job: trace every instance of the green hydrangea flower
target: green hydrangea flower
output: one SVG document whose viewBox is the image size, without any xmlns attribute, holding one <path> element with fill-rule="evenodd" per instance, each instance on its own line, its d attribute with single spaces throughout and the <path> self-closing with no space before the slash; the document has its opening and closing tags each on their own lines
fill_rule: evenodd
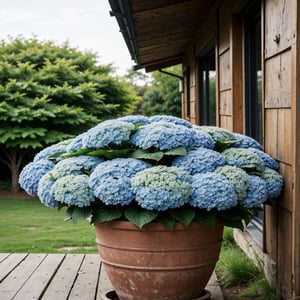
<svg viewBox="0 0 300 300">
<path fill-rule="evenodd" d="M 261 173 L 264 169 L 265 168 L 264 163 L 260 157 L 256 154 L 250 150 L 242 148 L 227 148 L 221 153 L 225 160 L 227 165 L 234 166 L 241 168 L 250 172 L 252 171 Z"/>
<path fill-rule="evenodd" d="M 245 198 L 247 194 L 247 190 L 249 183 L 249 176 L 245 171 L 240 168 L 234 166 L 230 166 L 226 166 L 218 167 L 215 172 L 216 172 L 224 176 L 234 185 L 234 189 L 238 197 L 238 201 L 240 201 Z"/>
</svg>

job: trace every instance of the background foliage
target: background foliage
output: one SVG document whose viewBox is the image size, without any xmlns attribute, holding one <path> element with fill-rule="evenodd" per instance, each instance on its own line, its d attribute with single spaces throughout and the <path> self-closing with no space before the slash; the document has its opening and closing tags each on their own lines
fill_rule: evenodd
<svg viewBox="0 0 300 300">
<path fill-rule="evenodd" d="M 136 95 L 131 85 L 110 75 L 111 65 L 99 65 L 96 55 L 90 52 L 83 53 L 74 48 L 70 48 L 68 44 L 58 45 L 50 41 L 43 42 L 33 39 L 16 38 L 8 41 L 2 40 L 0 44 L 0 144 L 0 160 L 7 165 L 11 173 L 12 187 L 13 192 L 18 190 L 18 176 L 20 168 L 27 155 L 32 155 L 33 149 L 37 149 L 71 137 L 93 126 L 101 120 L 131 113 L 139 99 Z"/>
<path fill-rule="evenodd" d="M 152 74 L 152 84 L 148 88 L 144 95 L 143 99 L 142 112 L 144 115 L 151 116 L 159 114 L 164 114 L 176 116 L 181 118 L 181 95 L 179 91 L 179 78 L 162 73 L 158 71 L 154 71 Z M 164 70 L 170 73 L 180 76 L 182 72 L 181 69 L 181 65 L 177 65 L 164 69 Z"/>
</svg>

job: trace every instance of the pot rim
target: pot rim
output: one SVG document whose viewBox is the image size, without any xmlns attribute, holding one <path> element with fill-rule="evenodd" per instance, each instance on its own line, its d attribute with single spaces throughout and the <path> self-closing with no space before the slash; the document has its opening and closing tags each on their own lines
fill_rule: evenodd
<svg viewBox="0 0 300 300">
<path fill-rule="evenodd" d="M 174 228 L 170 229 L 166 227 L 162 224 L 158 222 L 152 222 L 145 225 L 141 228 L 140 228 L 136 225 L 128 221 L 122 220 L 118 220 L 114 221 L 100 222 L 95 222 L 93 226 L 101 228 L 106 228 L 120 230 L 145 231 L 169 231 L 180 230 L 184 231 L 189 230 L 199 230 L 199 228 L 204 228 L 214 230 L 222 229 L 221 228 L 225 226 L 222 224 L 217 220 L 214 227 L 211 227 L 206 224 L 196 221 L 192 221 L 190 225 L 189 226 L 185 226 L 185 225 L 179 222 L 174 223 Z"/>
</svg>

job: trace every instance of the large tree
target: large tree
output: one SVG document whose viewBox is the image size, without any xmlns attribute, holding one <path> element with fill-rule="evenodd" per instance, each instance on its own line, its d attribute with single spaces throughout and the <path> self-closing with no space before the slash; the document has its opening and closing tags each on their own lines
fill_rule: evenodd
<svg viewBox="0 0 300 300">
<path fill-rule="evenodd" d="M 171 76 L 170 73 L 176 75 L 180 77 L 181 71 L 181 65 L 176 65 L 163 70 L 170 74 L 166 74 L 155 70 L 152 74 L 152 85 L 150 85 L 143 97 L 144 102 L 142 106 L 142 113 L 149 116 L 157 114 L 166 114 L 181 117 L 181 95 L 179 91 L 179 78 L 175 76 Z"/>
<path fill-rule="evenodd" d="M 71 48 L 68 44 L 58 45 L 50 41 L 41 42 L 36 39 L 11 38 L 7 41 L 2 40 L 0 46 L 0 155 L 0 160 L 8 166 L 11 172 L 12 191 L 19 191 L 18 180 L 19 172 L 24 159 L 28 153 L 32 153 L 40 148 L 74 136 L 94 125 L 103 119 L 131 113 L 138 98 L 128 84 L 111 75 L 112 69 L 110 65 L 99 65 L 96 54 L 91 52 L 82 53 L 75 48 Z"/>
</svg>

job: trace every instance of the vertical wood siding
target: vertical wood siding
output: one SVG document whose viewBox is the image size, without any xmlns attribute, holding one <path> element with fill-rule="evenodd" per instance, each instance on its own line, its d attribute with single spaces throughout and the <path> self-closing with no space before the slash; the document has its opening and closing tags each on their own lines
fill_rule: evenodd
<svg viewBox="0 0 300 300">
<path fill-rule="evenodd" d="M 264 215 L 264 250 L 277 262 L 277 279 L 281 285 L 284 298 L 289 299 L 295 299 L 300 296 L 300 190 L 300 152 L 300 43 L 297 37 L 300 31 L 300 9 L 297 0 L 264 0 L 261 7 L 262 23 L 262 39 L 263 104 L 263 122 L 264 150 L 278 160 L 280 164 L 280 171 L 285 179 L 285 185 L 283 197 L 272 206 L 266 205 Z M 216 92 L 217 125 L 236 132 L 243 132 L 244 125 L 243 86 L 243 24 L 241 19 L 237 17 L 240 9 L 247 2 L 240 0 L 223 0 L 207 19 L 207 23 L 199 31 L 199 36 L 195 38 L 194 44 L 187 50 L 184 61 L 184 68 L 190 65 L 191 75 L 190 85 L 191 103 L 191 115 L 189 120 L 195 124 L 199 123 L 198 107 L 199 103 L 198 68 L 198 60 L 199 54 L 207 45 L 214 36 L 216 40 L 216 69 L 217 73 Z M 183 111 L 183 117 L 187 117 Z"/>
</svg>

